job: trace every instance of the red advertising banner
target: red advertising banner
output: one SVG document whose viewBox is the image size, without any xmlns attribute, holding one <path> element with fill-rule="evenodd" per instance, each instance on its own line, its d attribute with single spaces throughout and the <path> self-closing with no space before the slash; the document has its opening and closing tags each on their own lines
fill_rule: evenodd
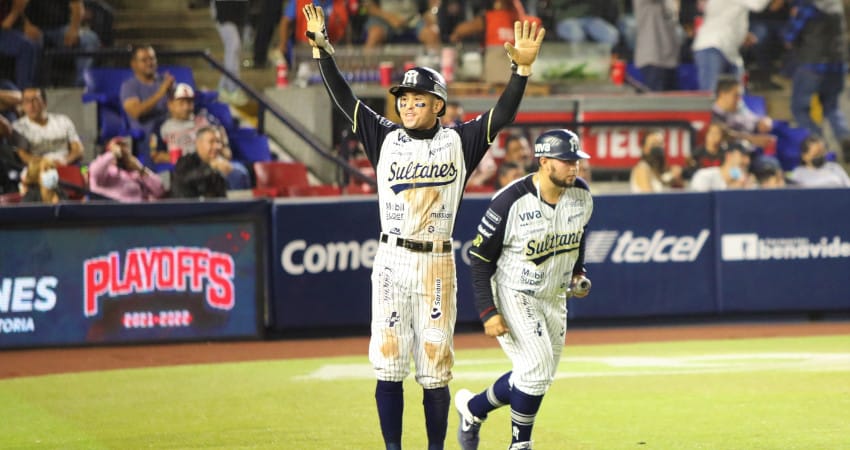
<svg viewBox="0 0 850 450">
<path fill-rule="evenodd" d="M 659 129 L 665 134 L 665 147 L 668 163 L 681 165 L 691 153 L 691 131 L 681 126 L 664 126 L 664 122 L 689 122 L 697 135 L 694 142 L 701 143 L 704 133 L 711 119 L 711 111 L 584 111 L 581 118 L 583 123 L 588 124 L 595 122 L 659 122 L 658 126 L 648 126 L 644 124 L 631 126 L 582 126 L 581 131 L 583 149 L 591 155 L 593 168 L 629 169 L 637 163 L 641 156 L 641 141 L 645 133 L 652 129 Z"/>
</svg>

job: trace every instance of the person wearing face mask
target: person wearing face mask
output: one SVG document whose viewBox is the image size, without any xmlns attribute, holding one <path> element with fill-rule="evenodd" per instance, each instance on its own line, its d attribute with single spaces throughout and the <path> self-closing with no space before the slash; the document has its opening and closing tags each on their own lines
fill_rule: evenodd
<svg viewBox="0 0 850 450">
<path fill-rule="evenodd" d="M 815 187 L 819 188 L 840 187 L 850 187 L 850 178 L 843 168 L 837 163 L 826 160 L 826 145 L 824 139 L 816 135 L 809 135 L 801 145 L 801 165 L 797 166 L 791 173 L 790 178 L 793 183 L 802 187 Z"/>
<path fill-rule="evenodd" d="M 51 204 L 56 204 L 69 198 L 59 186 L 59 177 L 55 162 L 47 158 L 33 159 L 27 166 L 26 173 L 23 177 L 22 198 L 22 202 L 27 202 Z"/>
<path fill-rule="evenodd" d="M 742 142 L 736 142 L 728 146 L 724 154 L 723 165 L 699 169 L 694 174 L 690 184 L 690 189 L 694 191 L 707 191 L 733 189 L 742 189 L 754 187 L 754 181 L 748 171 L 750 160 L 748 145 Z"/>
<path fill-rule="evenodd" d="M 527 22 L 514 24 L 514 43 L 504 43 L 514 71 L 495 107 L 474 119 L 450 128 L 444 127 L 439 119 L 444 116 L 448 98 L 446 82 L 442 75 L 430 68 L 416 67 L 406 71 L 400 84 L 389 88 L 402 124 L 397 124 L 378 114 L 356 98 L 337 67 L 333 57 L 334 49 L 327 37 L 323 10 L 309 3 L 303 9 L 307 22 L 307 34 L 324 83 L 333 102 L 351 124 L 377 174 L 381 232 L 372 270 L 372 317 L 369 355 L 377 380 L 375 394 L 379 422 L 386 449 L 401 450 L 404 401 L 403 382 L 410 372 L 411 360 L 415 360 L 416 380 L 422 387 L 425 424 L 429 450 L 443 450 L 451 401 L 449 387 L 454 359 L 453 338 L 456 315 L 456 270 L 452 234 L 461 199 L 469 177 L 501 130 L 514 119 L 543 40 L 544 30 Z"/>
<path fill-rule="evenodd" d="M 630 182 L 631 192 L 640 193 L 662 192 L 672 185 L 679 185 L 682 181 L 682 167 L 676 165 L 667 167 L 666 156 L 664 146 L 664 133 L 659 130 L 652 130 L 645 134 L 642 141 L 642 158 L 633 168 L 630 174 Z"/>
</svg>

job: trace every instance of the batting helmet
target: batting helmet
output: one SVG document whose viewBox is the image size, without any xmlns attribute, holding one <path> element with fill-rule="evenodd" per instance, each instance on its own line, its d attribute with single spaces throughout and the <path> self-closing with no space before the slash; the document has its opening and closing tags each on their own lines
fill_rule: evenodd
<svg viewBox="0 0 850 450">
<path fill-rule="evenodd" d="M 441 74 L 432 69 L 425 67 L 415 67 L 405 72 L 402 82 L 398 85 L 390 88 L 389 92 L 396 97 L 407 91 L 417 91 L 430 93 L 443 100 L 444 105 L 438 114 L 439 117 L 445 114 L 447 98 L 447 88 L 445 80 Z"/>
<path fill-rule="evenodd" d="M 582 151 L 579 136 L 572 131 L 565 129 L 556 129 L 544 132 L 536 139 L 534 149 L 534 156 L 552 158 L 562 160 L 570 160 L 589 159 L 590 155 Z"/>
</svg>

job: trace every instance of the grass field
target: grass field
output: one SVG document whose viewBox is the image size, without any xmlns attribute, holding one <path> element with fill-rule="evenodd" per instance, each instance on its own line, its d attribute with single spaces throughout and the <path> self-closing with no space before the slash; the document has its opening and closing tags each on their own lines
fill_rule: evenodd
<svg viewBox="0 0 850 450">
<path fill-rule="evenodd" d="M 558 379 L 545 397 L 534 431 L 535 449 L 850 449 L 850 335 L 825 337 L 698 341 L 566 347 Z M 285 360 L 107 371 L 0 380 L 0 448 L 123 449 L 153 448 L 382 449 L 373 396 L 374 382 L 365 354 L 357 357 Z M 452 391 L 464 387 L 480 391 L 510 366 L 499 349 L 458 352 Z M 425 449 L 420 389 L 408 378 L 406 398 L 404 446 L 409 449 Z M 481 449 L 506 449 L 510 434 L 508 410 L 494 412 L 483 426 Z M 446 449 L 455 449 L 456 414 L 451 413 Z"/>
</svg>

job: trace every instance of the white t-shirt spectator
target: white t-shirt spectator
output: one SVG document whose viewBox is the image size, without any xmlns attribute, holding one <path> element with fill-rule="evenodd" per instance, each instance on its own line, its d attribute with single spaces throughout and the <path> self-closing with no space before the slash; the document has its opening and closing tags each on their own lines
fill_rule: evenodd
<svg viewBox="0 0 850 450">
<path fill-rule="evenodd" d="M 714 167 L 702 168 L 695 172 L 690 183 L 690 189 L 696 191 L 702 191 L 702 192 L 718 190 L 724 190 L 728 187 L 719 165 Z"/>
<path fill-rule="evenodd" d="M 850 187 L 850 178 L 841 166 L 834 162 L 826 162 L 821 168 L 814 168 L 802 165 L 795 168 L 791 173 L 790 178 L 792 182 L 801 187 L 827 188 L 838 187 Z"/>
<path fill-rule="evenodd" d="M 61 162 L 68 156 L 70 143 L 75 142 L 82 143 L 73 123 L 67 115 L 47 113 L 47 122 L 44 126 L 32 121 L 26 116 L 20 118 L 13 123 L 13 128 L 26 139 L 26 150 L 32 155 L 46 158 Z"/>
</svg>

